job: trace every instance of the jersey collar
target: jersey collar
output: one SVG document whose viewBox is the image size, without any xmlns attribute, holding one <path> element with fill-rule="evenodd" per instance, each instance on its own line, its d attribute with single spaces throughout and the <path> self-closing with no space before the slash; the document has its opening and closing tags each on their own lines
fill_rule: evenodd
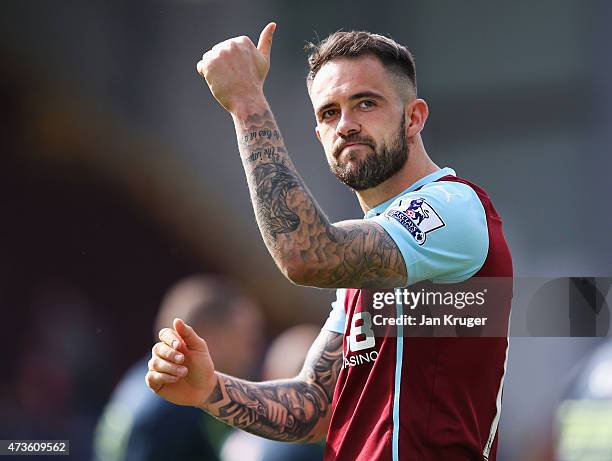
<svg viewBox="0 0 612 461">
<path fill-rule="evenodd" d="M 379 215 L 387 209 L 395 199 L 403 195 L 427 184 L 435 181 L 445 176 L 449 175 L 456 176 L 455 171 L 449 167 L 445 167 L 422 178 L 416 182 L 396 196 L 374 207 L 366 213 L 365 218 L 370 218 Z"/>
</svg>

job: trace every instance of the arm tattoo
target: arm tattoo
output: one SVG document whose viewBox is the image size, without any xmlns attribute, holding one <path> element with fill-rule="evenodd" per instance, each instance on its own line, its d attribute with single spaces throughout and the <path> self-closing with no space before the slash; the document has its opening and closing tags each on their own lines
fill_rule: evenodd
<svg viewBox="0 0 612 461">
<path fill-rule="evenodd" d="M 287 204 L 287 194 L 293 189 L 299 186 L 299 184 L 284 165 L 272 162 L 270 163 L 262 163 L 255 167 L 253 171 L 254 180 L 257 185 L 256 195 L 262 219 L 267 225 L 266 229 L 270 232 L 271 237 L 275 240 L 279 234 L 288 233 L 296 230 L 300 223 L 299 217 L 295 212 L 291 210 Z"/>
<path fill-rule="evenodd" d="M 350 287 L 355 288 L 386 288 L 406 285 L 407 276 L 404 261 L 398 247 L 382 227 L 373 222 L 358 220 L 331 224 L 314 199 L 296 170 L 285 148 L 282 137 L 272 114 L 268 109 L 258 114 L 252 114 L 244 120 L 235 119 L 240 151 L 247 176 L 252 201 L 259 227 L 267 247 L 278 266 L 282 268 L 294 265 L 304 268 L 299 280 L 300 284 L 324 288 Z"/>
<path fill-rule="evenodd" d="M 325 416 L 330 414 L 333 393 L 342 362 L 342 345 L 343 335 L 323 330 L 312 347 L 299 377 L 292 379 L 254 383 L 219 374 L 216 388 L 203 408 L 211 414 L 227 424 L 270 439 L 294 442 L 302 442 L 315 441 L 317 424 L 323 424 Z"/>
</svg>

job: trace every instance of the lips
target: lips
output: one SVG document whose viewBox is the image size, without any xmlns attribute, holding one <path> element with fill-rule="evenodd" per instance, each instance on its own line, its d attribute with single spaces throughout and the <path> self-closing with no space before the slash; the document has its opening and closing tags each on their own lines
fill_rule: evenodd
<svg viewBox="0 0 612 461">
<path fill-rule="evenodd" d="M 347 143 L 341 146 L 337 152 L 338 152 L 338 155 L 342 153 L 344 150 L 345 149 L 351 147 L 360 146 L 371 147 L 371 145 L 366 143 L 357 142 L 353 142 L 351 143 Z"/>
<path fill-rule="evenodd" d="M 343 140 L 343 143 L 337 147 L 333 151 L 333 155 L 336 159 L 341 155 L 345 148 L 349 148 L 355 146 L 365 146 L 370 148 L 374 151 L 374 144 L 370 140 L 364 139 L 355 138 L 351 140 Z"/>
</svg>

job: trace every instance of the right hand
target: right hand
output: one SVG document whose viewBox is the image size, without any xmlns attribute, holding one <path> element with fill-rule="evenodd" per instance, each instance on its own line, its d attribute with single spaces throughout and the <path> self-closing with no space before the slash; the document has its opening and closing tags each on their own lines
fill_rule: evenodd
<svg viewBox="0 0 612 461">
<path fill-rule="evenodd" d="M 160 341 L 153 346 L 151 359 L 148 363 L 149 370 L 146 375 L 145 380 L 151 390 L 170 402 L 180 405 L 203 406 L 218 382 L 206 342 L 189 326 L 180 319 L 175 319 L 173 325 L 175 329 L 165 328 L 158 333 Z"/>
<path fill-rule="evenodd" d="M 257 46 L 246 36 L 238 37 L 227 40 L 216 45 L 202 56 L 196 67 L 199 74 L 204 77 L 213 95 L 224 108 L 232 113 L 238 110 L 240 105 L 249 100 L 265 101 L 263 93 L 263 85 L 269 70 L 273 34 L 277 25 L 271 21 L 262 31 Z"/>
</svg>

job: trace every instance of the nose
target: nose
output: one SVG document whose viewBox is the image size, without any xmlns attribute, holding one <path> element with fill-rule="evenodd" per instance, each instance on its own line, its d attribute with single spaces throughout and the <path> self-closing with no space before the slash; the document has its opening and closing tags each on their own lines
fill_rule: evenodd
<svg viewBox="0 0 612 461">
<path fill-rule="evenodd" d="M 336 132 L 337 136 L 343 138 L 353 134 L 359 133 L 361 129 L 360 125 L 355 119 L 345 112 L 343 112 L 340 118 L 336 127 Z"/>
</svg>

